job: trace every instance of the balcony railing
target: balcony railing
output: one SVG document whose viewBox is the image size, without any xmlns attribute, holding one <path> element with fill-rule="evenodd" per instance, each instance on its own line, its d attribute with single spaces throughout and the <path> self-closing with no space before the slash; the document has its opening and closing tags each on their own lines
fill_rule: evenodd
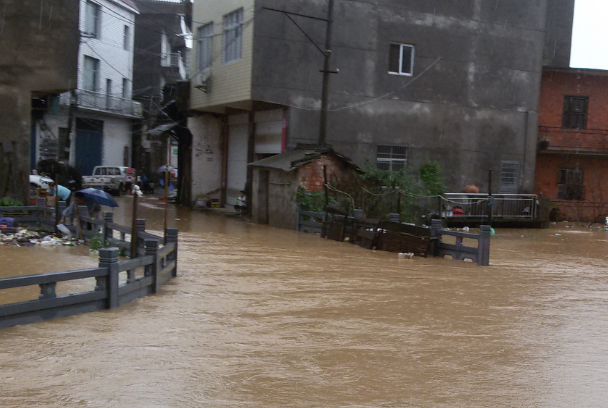
<svg viewBox="0 0 608 408">
<path fill-rule="evenodd" d="M 184 63 L 181 52 L 173 53 L 164 54 L 161 58 L 161 66 L 174 69 L 179 73 L 179 77 L 183 80 L 187 79 L 188 72 Z"/>
<path fill-rule="evenodd" d="M 562 152 L 573 153 L 585 153 L 608 154 L 608 130 L 588 129 L 566 129 L 554 127 L 544 127 L 540 126 L 538 132 L 538 141 L 539 151 L 553 153 Z"/>
<path fill-rule="evenodd" d="M 141 104 L 130 99 L 117 97 L 97 92 L 93 92 L 79 89 L 75 91 L 76 95 L 75 103 L 80 108 L 94 110 L 119 115 L 131 117 L 141 117 L 143 116 Z M 71 97 L 69 93 L 65 93 L 61 95 L 60 103 L 66 105 L 70 104 Z"/>
</svg>

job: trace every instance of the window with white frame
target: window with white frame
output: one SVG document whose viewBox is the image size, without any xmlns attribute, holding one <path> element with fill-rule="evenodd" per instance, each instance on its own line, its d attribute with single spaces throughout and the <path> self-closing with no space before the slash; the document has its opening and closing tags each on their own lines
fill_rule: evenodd
<svg viewBox="0 0 608 408">
<path fill-rule="evenodd" d="M 389 74 L 411 76 L 413 75 L 414 61 L 414 46 L 412 45 L 392 43 L 390 44 L 389 59 Z"/>
<path fill-rule="evenodd" d="M 130 30 L 129 26 L 125 25 L 124 27 L 123 38 L 123 49 L 128 51 L 130 48 Z"/>
<path fill-rule="evenodd" d="M 91 1 L 87 1 L 85 9 L 85 35 L 94 38 L 100 38 L 100 23 L 101 9 L 100 5 Z"/>
<path fill-rule="evenodd" d="M 377 167 L 382 170 L 397 171 L 401 170 L 407 166 L 408 147 L 401 146 L 379 145 L 377 147 Z"/>
<path fill-rule="evenodd" d="M 99 84 L 99 60 L 85 55 L 84 60 L 83 87 L 86 91 L 95 92 L 98 90 Z"/>
<path fill-rule="evenodd" d="M 242 47 L 243 25 L 243 10 L 242 8 L 224 16 L 223 54 L 223 62 L 226 63 L 238 60 L 242 58 Z"/>
<path fill-rule="evenodd" d="M 213 48 L 213 24 L 212 22 L 198 28 L 198 47 L 197 51 L 198 57 L 198 70 L 201 71 L 211 67 L 212 62 Z"/>
</svg>

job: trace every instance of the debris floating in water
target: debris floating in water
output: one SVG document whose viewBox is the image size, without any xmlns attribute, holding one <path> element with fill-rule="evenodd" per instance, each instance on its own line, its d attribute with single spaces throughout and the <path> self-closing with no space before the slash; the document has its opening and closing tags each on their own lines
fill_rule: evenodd
<svg viewBox="0 0 608 408">
<path fill-rule="evenodd" d="M 21 228 L 4 228 L 0 230 L 0 244 L 4 246 L 29 247 L 37 245 L 44 246 L 74 245 L 76 244 L 67 238 L 60 238 L 42 231 L 33 231 Z"/>
</svg>

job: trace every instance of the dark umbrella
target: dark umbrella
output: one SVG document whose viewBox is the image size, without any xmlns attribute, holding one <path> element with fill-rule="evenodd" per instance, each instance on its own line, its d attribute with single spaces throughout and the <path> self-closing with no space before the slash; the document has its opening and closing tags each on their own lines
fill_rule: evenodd
<svg viewBox="0 0 608 408">
<path fill-rule="evenodd" d="M 87 188 L 79 191 L 79 192 L 92 199 L 98 203 L 98 204 L 107 206 L 112 207 L 118 207 L 118 205 L 114 198 L 109 194 L 102 190 L 91 188 Z"/>
</svg>

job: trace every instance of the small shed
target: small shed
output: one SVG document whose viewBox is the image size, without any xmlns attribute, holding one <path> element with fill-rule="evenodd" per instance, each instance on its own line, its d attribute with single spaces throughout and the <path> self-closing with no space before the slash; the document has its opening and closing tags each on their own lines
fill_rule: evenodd
<svg viewBox="0 0 608 408">
<path fill-rule="evenodd" d="M 326 172 L 328 183 L 334 186 L 349 184 L 356 185 L 362 170 L 348 158 L 328 147 L 320 149 L 298 149 L 286 152 L 261 160 L 249 164 L 253 170 L 251 209 L 252 218 L 254 222 L 287 229 L 295 229 L 297 208 L 296 193 L 300 185 L 308 191 L 324 191 L 324 167 Z"/>
</svg>

